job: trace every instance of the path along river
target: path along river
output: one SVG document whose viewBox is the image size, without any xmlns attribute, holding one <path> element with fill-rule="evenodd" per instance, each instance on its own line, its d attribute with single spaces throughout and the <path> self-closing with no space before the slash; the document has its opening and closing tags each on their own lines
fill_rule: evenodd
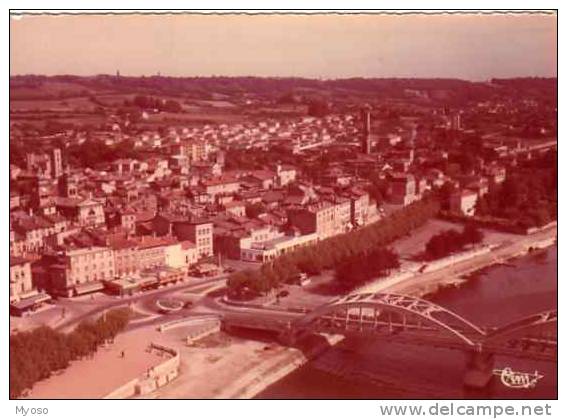
<svg viewBox="0 0 567 419">
<path fill-rule="evenodd" d="M 387 343 L 382 340 L 347 339 L 317 358 L 264 390 L 255 398 L 370 398 L 374 399 L 425 398 L 522 398 L 555 398 L 557 394 L 557 364 L 503 357 L 496 357 L 495 369 L 509 367 L 516 371 L 532 373 L 537 370 L 543 376 L 533 389 L 511 389 L 503 385 L 497 376 L 489 387 L 481 392 L 465 390 L 462 384 L 465 355 L 458 351 Z M 452 310 L 480 326 L 496 326 L 541 311 L 557 307 L 557 246 L 545 250 L 477 272 L 472 279 L 458 288 L 446 289 L 428 298 L 433 301 Z"/>
</svg>

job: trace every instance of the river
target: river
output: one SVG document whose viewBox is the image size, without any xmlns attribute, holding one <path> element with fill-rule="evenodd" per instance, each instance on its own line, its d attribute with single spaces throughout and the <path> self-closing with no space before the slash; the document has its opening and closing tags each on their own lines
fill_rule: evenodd
<svg viewBox="0 0 567 419">
<path fill-rule="evenodd" d="M 282 398 L 291 399 L 307 398 L 312 399 L 346 398 L 351 399 L 459 399 L 463 398 L 484 399 L 538 399 L 557 398 L 557 364 L 516 358 L 495 357 L 495 369 L 509 367 L 516 371 L 535 373 L 536 369 L 543 376 L 533 389 L 511 389 L 503 385 L 498 377 L 494 378 L 489 387 L 481 391 L 465 390 L 462 385 L 465 357 L 463 353 L 453 350 L 388 343 L 381 340 L 347 339 L 263 391 L 255 398 L 272 399 Z M 505 265 L 494 266 L 476 273 L 473 278 L 459 288 L 446 289 L 428 298 L 436 303 L 448 308 L 481 326 L 496 326 L 541 311 L 557 307 L 557 246 L 511 261 Z"/>
</svg>

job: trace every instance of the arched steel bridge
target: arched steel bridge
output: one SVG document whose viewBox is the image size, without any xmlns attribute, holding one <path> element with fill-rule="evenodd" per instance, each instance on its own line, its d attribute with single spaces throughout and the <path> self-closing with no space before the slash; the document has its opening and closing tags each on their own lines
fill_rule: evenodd
<svg viewBox="0 0 567 419">
<path fill-rule="evenodd" d="M 407 343 L 423 344 L 467 350 L 478 353 L 499 354 L 521 357 L 526 357 L 549 361 L 557 361 L 557 309 L 535 314 L 496 328 L 481 328 L 450 310 L 426 300 L 405 295 L 386 293 L 365 293 L 345 296 L 317 308 L 288 325 L 287 337 L 295 340 L 305 333 L 317 333 L 340 334 L 347 336 L 385 336 L 391 341 Z"/>
</svg>

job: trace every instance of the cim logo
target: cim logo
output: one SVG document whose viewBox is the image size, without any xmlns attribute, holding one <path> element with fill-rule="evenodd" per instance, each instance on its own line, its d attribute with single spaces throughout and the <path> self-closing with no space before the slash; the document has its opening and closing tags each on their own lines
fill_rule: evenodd
<svg viewBox="0 0 567 419">
<path fill-rule="evenodd" d="M 500 376 L 501 381 L 506 387 L 520 389 L 525 389 L 534 388 L 538 381 L 545 377 L 536 370 L 533 374 L 531 373 L 517 372 L 508 367 L 501 370 L 493 370 L 494 375 Z"/>
</svg>

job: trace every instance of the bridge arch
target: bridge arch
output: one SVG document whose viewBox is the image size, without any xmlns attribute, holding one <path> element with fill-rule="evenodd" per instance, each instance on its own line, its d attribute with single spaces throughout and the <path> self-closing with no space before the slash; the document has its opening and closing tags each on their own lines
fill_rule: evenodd
<svg viewBox="0 0 567 419">
<path fill-rule="evenodd" d="M 413 328 L 418 323 L 449 336 L 455 343 L 471 347 L 479 347 L 485 337 L 485 331 L 457 314 L 445 308 L 423 299 L 399 294 L 387 293 L 366 293 L 362 294 L 353 294 L 342 297 L 316 309 L 294 323 L 294 329 L 298 331 L 317 331 L 321 321 L 340 319 L 346 326 L 353 318 L 358 321 L 378 325 L 387 323 L 391 324 L 391 316 L 401 319 L 404 328 L 411 324 Z"/>
</svg>

